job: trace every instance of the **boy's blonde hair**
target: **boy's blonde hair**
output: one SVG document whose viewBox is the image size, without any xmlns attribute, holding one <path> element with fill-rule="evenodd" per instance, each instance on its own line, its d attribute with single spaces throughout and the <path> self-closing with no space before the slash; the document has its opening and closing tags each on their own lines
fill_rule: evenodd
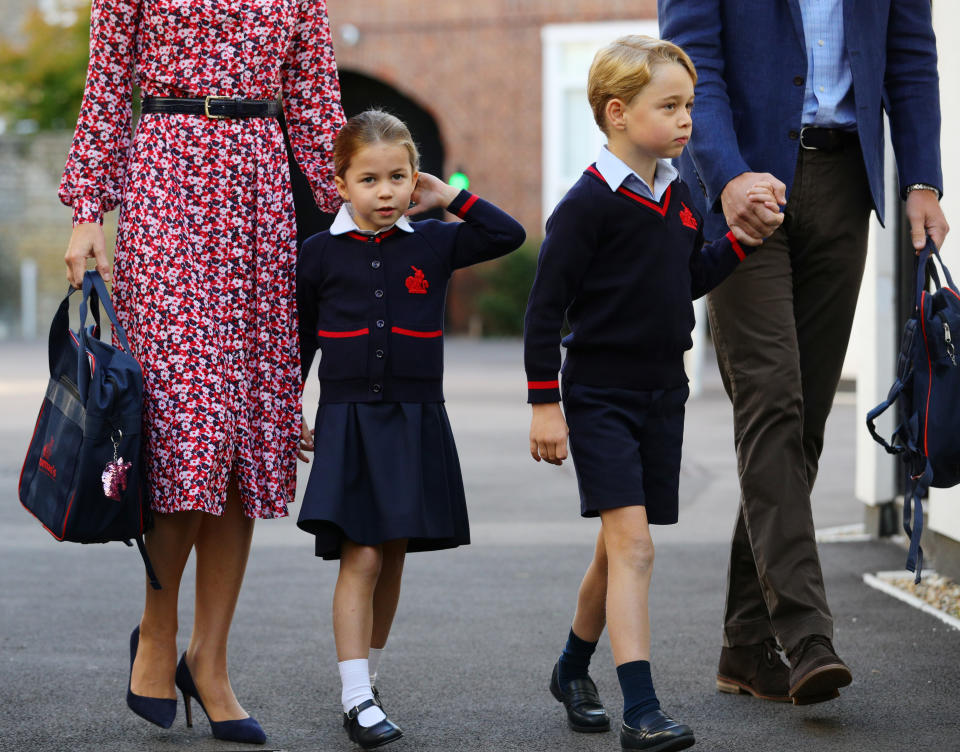
<svg viewBox="0 0 960 752">
<path fill-rule="evenodd" d="M 667 63 L 676 63 L 684 67 L 696 84 L 697 74 L 693 63 L 687 54 L 678 46 L 668 41 L 642 35 L 629 35 L 620 38 L 598 51 L 590 67 L 588 82 L 588 98 L 596 122 L 603 132 L 607 132 L 605 109 L 610 100 L 616 98 L 628 104 L 652 79 L 655 66 Z"/>
<path fill-rule="evenodd" d="M 362 148 L 378 142 L 383 142 L 403 146 L 407 150 L 413 172 L 417 172 L 419 168 L 419 153 L 408 128 L 398 117 L 381 110 L 375 109 L 363 112 L 350 118 L 337 135 L 334 143 L 333 156 L 335 173 L 338 177 L 343 178 L 354 155 Z"/>
</svg>

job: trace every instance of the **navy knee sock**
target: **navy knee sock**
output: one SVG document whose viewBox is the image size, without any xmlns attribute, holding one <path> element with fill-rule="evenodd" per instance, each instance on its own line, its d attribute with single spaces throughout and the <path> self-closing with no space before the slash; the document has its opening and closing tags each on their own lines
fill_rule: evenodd
<svg viewBox="0 0 960 752">
<path fill-rule="evenodd" d="M 578 637 L 571 628 L 566 645 L 560 657 L 558 667 L 558 681 L 561 687 L 576 679 L 587 678 L 590 659 L 596 648 L 598 642 L 588 642 Z"/>
<path fill-rule="evenodd" d="M 652 683 L 650 662 L 641 660 L 622 664 L 617 667 L 617 673 L 624 700 L 623 722 L 634 728 L 638 728 L 640 718 L 647 713 L 661 708 Z"/>
</svg>

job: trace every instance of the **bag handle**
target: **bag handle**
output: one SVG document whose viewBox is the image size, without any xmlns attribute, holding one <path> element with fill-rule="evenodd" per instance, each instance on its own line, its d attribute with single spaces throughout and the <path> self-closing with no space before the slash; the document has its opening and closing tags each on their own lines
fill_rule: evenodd
<svg viewBox="0 0 960 752">
<path fill-rule="evenodd" d="M 885 400 L 867 413 L 866 422 L 869 431 L 874 440 L 878 443 L 890 454 L 902 454 L 905 448 L 901 446 L 893 446 L 889 443 L 877 432 L 875 423 L 876 419 L 890 407 L 897 399 L 904 388 L 904 383 L 898 378 L 892 386 Z"/>
<path fill-rule="evenodd" d="M 77 386 L 81 396 L 85 400 L 88 394 L 89 382 L 91 373 L 87 360 L 87 342 L 86 321 L 88 304 L 95 310 L 93 317 L 99 328 L 99 305 L 103 307 L 113 328 L 120 348 L 125 352 L 130 353 L 129 343 L 125 331 L 118 321 L 108 292 L 101 276 L 97 270 L 88 270 L 84 276 L 82 286 L 83 297 L 80 304 L 80 319 L 77 373 Z"/>
<path fill-rule="evenodd" d="M 960 296 L 960 292 L 957 288 L 948 269 L 944 263 L 932 239 L 927 235 L 926 245 L 919 255 L 917 263 L 916 280 L 915 307 L 920 308 L 923 293 L 926 287 L 928 264 L 935 258 L 943 272 L 948 288 Z M 942 287 L 936 269 L 936 264 L 931 264 L 931 275 L 938 290 Z"/>
</svg>

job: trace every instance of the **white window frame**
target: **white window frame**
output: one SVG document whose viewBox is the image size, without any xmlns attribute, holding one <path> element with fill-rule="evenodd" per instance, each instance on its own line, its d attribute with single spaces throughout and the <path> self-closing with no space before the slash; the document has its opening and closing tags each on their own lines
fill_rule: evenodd
<svg viewBox="0 0 960 752">
<path fill-rule="evenodd" d="M 564 94 L 572 89 L 584 91 L 584 110 L 589 116 L 597 152 L 605 142 L 604 134 L 594 125 L 585 94 L 588 76 L 587 68 L 572 74 L 563 74 L 562 58 L 566 44 L 594 43 L 597 50 L 617 38 L 629 34 L 660 35 L 656 18 L 643 19 L 579 24 L 551 24 L 541 28 L 542 56 L 542 223 L 544 223 L 554 207 L 578 176 L 563 174 L 566 127 L 563 117 Z"/>
</svg>

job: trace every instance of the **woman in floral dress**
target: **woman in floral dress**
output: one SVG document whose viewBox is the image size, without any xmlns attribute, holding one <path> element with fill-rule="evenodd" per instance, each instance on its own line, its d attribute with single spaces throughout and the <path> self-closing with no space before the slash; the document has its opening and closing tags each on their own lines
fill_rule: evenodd
<svg viewBox="0 0 960 752">
<path fill-rule="evenodd" d="M 103 213 L 120 206 L 113 300 L 145 375 L 145 467 L 155 523 L 145 542 L 163 590 L 148 589 L 142 621 L 131 637 L 131 677 L 127 703 L 140 715 L 167 727 L 175 710 L 177 600 L 180 578 L 190 551 L 197 551 L 196 613 L 190 643 L 182 663 L 216 730 L 247 716 L 232 692 L 227 672 L 227 638 L 249 551 L 254 519 L 284 516 L 294 496 L 299 416 L 300 375 L 295 306 L 295 223 L 283 137 L 275 116 L 213 118 L 200 114 L 144 113 L 131 139 L 131 102 L 134 83 L 145 97 L 232 97 L 269 102 L 280 96 L 294 153 L 322 211 L 334 211 L 338 204 L 330 161 L 333 138 L 344 121 L 324 0 L 93 0 L 90 57 L 84 100 L 58 195 L 74 209 L 74 228 L 66 256 L 69 281 L 77 287 L 91 256 L 105 279 L 112 277 L 101 227 Z M 213 115 L 226 100 L 206 100 Z M 179 669 L 176 685 L 186 692 Z"/>
</svg>

